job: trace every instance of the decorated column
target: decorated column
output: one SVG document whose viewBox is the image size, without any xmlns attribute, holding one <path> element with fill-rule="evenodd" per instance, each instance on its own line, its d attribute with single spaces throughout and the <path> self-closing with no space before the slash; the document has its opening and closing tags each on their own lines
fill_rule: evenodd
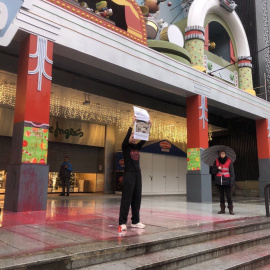
<svg viewBox="0 0 270 270">
<path fill-rule="evenodd" d="M 53 43 L 44 38 L 30 35 L 21 43 L 19 59 L 14 124 L 11 155 L 11 162 L 8 167 L 4 209 L 16 212 L 46 210 L 47 200 L 47 193 L 49 166 L 47 164 L 48 136 L 51 86 Z"/>
<path fill-rule="evenodd" d="M 203 27 L 199 26 L 190 26 L 185 29 L 185 49 L 190 53 L 191 57 L 191 65 L 198 70 L 199 70 L 205 73 L 206 69 L 204 65 L 204 46 L 205 40 L 204 33 L 205 31 Z"/>
<path fill-rule="evenodd" d="M 201 154 L 204 149 L 208 148 L 208 120 L 207 97 L 196 95 L 191 97 L 187 98 L 187 164 L 188 168 L 187 175 L 187 201 L 194 202 L 212 202 L 212 191 L 211 176 L 209 173 L 209 166 L 202 162 L 201 158 Z"/>
<path fill-rule="evenodd" d="M 256 93 L 253 89 L 252 70 L 252 65 L 251 61 L 252 59 L 251 57 L 247 57 L 243 56 L 238 58 L 239 77 L 239 88 L 244 90 L 249 93 L 253 95 L 256 95 Z"/>
<path fill-rule="evenodd" d="M 256 121 L 257 144 L 258 153 L 259 173 L 259 185 L 260 197 L 264 197 L 264 188 L 266 184 L 270 183 L 270 170 L 269 172 L 270 164 L 270 120 L 268 119 L 261 119 Z"/>
</svg>

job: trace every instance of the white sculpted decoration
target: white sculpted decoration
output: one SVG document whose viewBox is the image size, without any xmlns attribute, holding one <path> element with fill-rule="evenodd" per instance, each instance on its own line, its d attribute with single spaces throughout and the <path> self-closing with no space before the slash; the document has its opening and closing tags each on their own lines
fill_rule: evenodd
<svg viewBox="0 0 270 270">
<path fill-rule="evenodd" d="M 48 58 L 47 53 L 47 39 L 46 39 L 42 37 L 38 36 L 37 49 L 36 53 L 34 54 L 30 54 L 29 57 L 34 58 L 38 58 L 38 61 L 36 69 L 32 71 L 28 71 L 28 74 L 33 75 L 38 73 L 38 91 L 41 91 L 42 81 L 42 75 L 44 75 L 48 80 L 52 80 L 52 77 L 47 74 L 45 70 L 45 62 L 46 60 L 49 64 L 53 64 L 53 61 Z"/>
</svg>

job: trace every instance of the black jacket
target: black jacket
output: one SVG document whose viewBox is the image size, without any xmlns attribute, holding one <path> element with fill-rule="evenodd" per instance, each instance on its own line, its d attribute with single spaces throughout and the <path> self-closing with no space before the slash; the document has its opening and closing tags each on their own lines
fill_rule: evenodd
<svg viewBox="0 0 270 270">
<path fill-rule="evenodd" d="M 144 144 L 146 142 L 143 140 L 136 144 L 131 144 L 129 143 L 129 139 L 132 133 L 132 129 L 131 126 L 128 130 L 127 134 L 122 144 L 122 148 L 124 159 L 125 168 L 124 171 L 127 172 L 133 172 L 140 171 L 140 167 L 139 162 L 140 156 L 139 151 Z"/>
<path fill-rule="evenodd" d="M 73 170 L 70 162 L 63 162 L 61 165 L 60 169 L 59 176 L 64 178 L 69 177 L 70 177 L 72 170 Z M 66 169 L 65 166 L 68 166 Z"/>
</svg>

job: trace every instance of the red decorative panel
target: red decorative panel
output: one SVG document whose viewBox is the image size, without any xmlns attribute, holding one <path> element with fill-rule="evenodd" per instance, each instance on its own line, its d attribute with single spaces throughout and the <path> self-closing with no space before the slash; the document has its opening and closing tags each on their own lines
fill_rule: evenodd
<svg viewBox="0 0 270 270">
<path fill-rule="evenodd" d="M 127 27 L 124 29 L 119 26 L 111 20 L 105 18 L 93 12 L 82 7 L 76 2 L 72 3 L 72 0 L 68 1 L 62 0 L 45 0 L 59 6 L 59 8 L 64 9 L 72 13 L 85 19 L 93 22 L 104 27 L 120 34 L 128 38 L 141 44 L 146 45 L 147 43 L 147 38 L 144 17 L 139 6 L 135 0 L 108 0 L 108 4 L 111 1 L 115 5 L 124 7 L 124 11 L 122 20 Z"/>
<path fill-rule="evenodd" d="M 48 124 L 49 120 L 50 101 L 51 83 L 52 67 L 53 43 L 43 38 L 32 35 L 30 35 L 27 39 L 22 42 L 21 46 L 19 62 L 17 85 L 16 98 L 14 122 L 15 123 L 26 121 L 37 123 Z"/>
</svg>

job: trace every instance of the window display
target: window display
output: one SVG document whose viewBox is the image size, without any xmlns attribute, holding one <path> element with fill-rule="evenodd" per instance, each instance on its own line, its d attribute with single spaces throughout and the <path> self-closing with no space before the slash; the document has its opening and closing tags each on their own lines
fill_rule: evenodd
<svg viewBox="0 0 270 270">
<path fill-rule="evenodd" d="M 88 173 L 72 173 L 70 179 L 70 192 L 103 192 L 104 188 L 104 174 Z M 49 174 L 48 187 L 48 193 L 61 193 L 62 191 L 62 187 L 61 180 L 59 176 L 59 172 L 50 172 Z"/>
<path fill-rule="evenodd" d="M 3 171 L 0 171 L 0 194 L 3 193 L 5 193 L 6 177 L 7 172 L 5 170 L 1 170 Z"/>
<path fill-rule="evenodd" d="M 61 180 L 59 176 L 59 172 L 50 172 L 49 175 L 48 189 L 48 193 L 61 192 L 62 192 L 62 185 Z M 79 173 L 71 173 L 70 182 L 70 192 L 77 192 L 79 191 L 78 186 L 79 181 L 78 178 Z"/>
</svg>

